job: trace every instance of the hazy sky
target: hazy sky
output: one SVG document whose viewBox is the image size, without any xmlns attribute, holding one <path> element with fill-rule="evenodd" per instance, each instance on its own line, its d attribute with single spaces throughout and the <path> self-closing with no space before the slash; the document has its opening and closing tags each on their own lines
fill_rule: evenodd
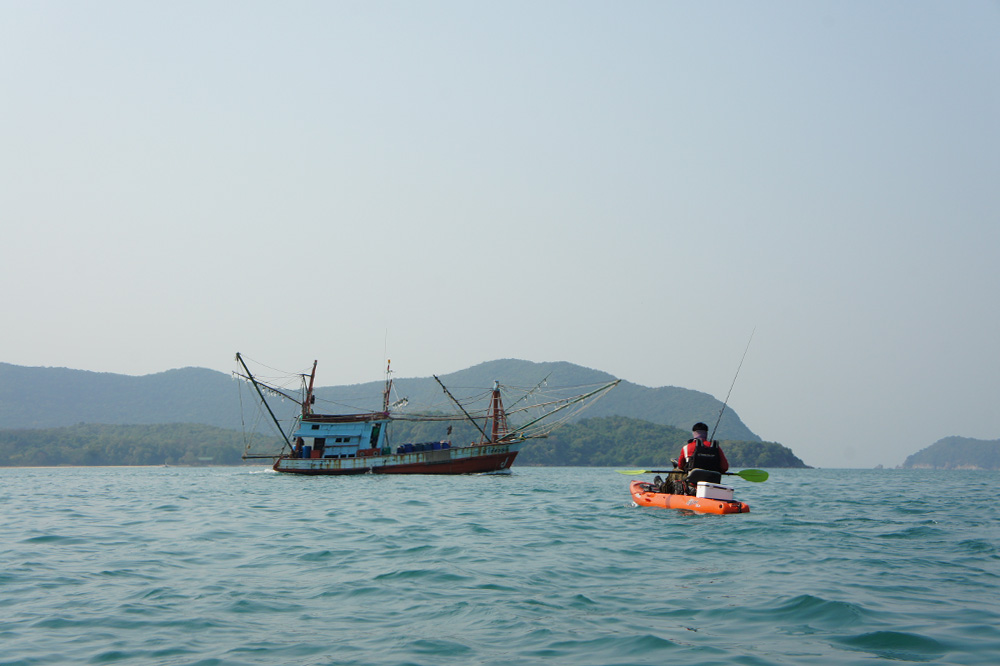
<svg viewBox="0 0 1000 666">
<path fill-rule="evenodd" d="M 647 386 L 679 385 L 725 398 L 752 330 L 755 335 L 729 403 L 761 438 L 785 443 L 809 464 L 826 467 L 893 466 L 945 435 L 1000 439 L 1000 2 L 777 2 L 0 2 L 0 312 L 0 361 L 140 375 L 191 365 L 232 371 L 234 352 L 295 372 L 320 359 L 320 385 L 380 380 L 387 354 L 398 378 L 446 373 L 497 358 L 574 362 Z"/>
</svg>

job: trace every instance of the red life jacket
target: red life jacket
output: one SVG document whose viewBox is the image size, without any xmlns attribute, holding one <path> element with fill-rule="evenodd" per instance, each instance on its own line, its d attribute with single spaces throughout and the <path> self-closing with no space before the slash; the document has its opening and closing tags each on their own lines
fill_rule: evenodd
<svg viewBox="0 0 1000 666">
<path fill-rule="evenodd" d="M 695 444 L 693 451 L 686 456 L 684 468 L 686 472 L 695 469 L 702 469 L 717 472 L 722 472 L 722 466 L 720 452 L 717 441 L 709 441 L 698 439 L 691 439 L 686 444 Z"/>
</svg>

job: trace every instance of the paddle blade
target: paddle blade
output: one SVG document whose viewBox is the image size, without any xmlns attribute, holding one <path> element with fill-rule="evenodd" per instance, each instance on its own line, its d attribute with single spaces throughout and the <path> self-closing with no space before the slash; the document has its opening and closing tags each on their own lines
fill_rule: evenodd
<svg viewBox="0 0 1000 666">
<path fill-rule="evenodd" d="M 769 476 L 767 471 L 755 469 L 748 469 L 737 472 L 736 475 L 750 482 L 762 482 L 767 480 Z"/>
<path fill-rule="evenodd" d="M 615 470 L 619 473 L 629 475 L 638 475 L 647 473 L 651 472 L 648 470 Z"/>
</svg>

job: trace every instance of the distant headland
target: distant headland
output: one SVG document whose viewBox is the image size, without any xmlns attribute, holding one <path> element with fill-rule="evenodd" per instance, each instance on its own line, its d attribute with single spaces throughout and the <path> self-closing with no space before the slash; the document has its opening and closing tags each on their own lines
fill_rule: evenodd
<svg viewBox="0 0 1000 666">
<path fill-rule="evenodd" d="M 954 436 L 939 440 L 930 446 L 908 457 L 900 467 L 907 469 L 959 469 L 982 470 L 1000 470 L 1000 440 L 983 440 Z"/>
</svg>

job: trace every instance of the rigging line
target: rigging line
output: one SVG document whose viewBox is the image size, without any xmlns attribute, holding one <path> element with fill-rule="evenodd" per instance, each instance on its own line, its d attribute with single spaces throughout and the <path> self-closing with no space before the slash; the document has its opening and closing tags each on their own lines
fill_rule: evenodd
<svg viewBox="0 0 1000 666">
<path fill-rule="evenodd" d="M 233 374 L 242 379 L 258 385 L 262 387 L 267 391 L 273 392 L 300 405 L 302 401 L 286 393 L 284 388 L 278 388 L 249 376 L 234 372 Z"/>
<path fill-rule="evenodd" d="M 743 355 L 739 364 L 730 388 L 723 405 L 722 409 L 720 410 L 718 418 L 709 440 L 710 441 L 714 440 L 715 434 L 728 403 L 728 401 L 747 353 L 755 331 L 755 326 L 752 331 Z"/>
<path fill-rule="evenodd" d="M 467 420 L 466 417 L 457 415 L 430 415 L 408 414 L 392 414 L 389 418 L 394 421 L 419 422 L 459 422 Z"/>
<path fill-rule="evenodd" d="M 241 423 L 244 445 L 244 457 L 248 455 L 255 443 L 258 433 L 258 429 L 260 422 L 263 417 L 263 410 L 260 403 L 256 403 L 256 408 L 254 411 L 255 417 L 249 430 L 246 425 L 246 411 L 243 398 L 243 394 L 245 387 L 245 381 L 238 381 L 238 393 L 240 405 Z"/>
<path fill-rule="evenodd" d="M 492 389 L 483 389 L 480 387 L 460 387 L 461 389 L 468 390 L 474 390 L 476 392 L 463 398 L 463 401 L 468 402 L 472 402 L 478 400 L 484 400 L 492 395 Z M 454 394 L 451 394 L 454 401 Z"/>
<path fill-rule="evenodd" d="M 260 435 L 259 428 L 260 423 L 264 415 L 264 411 L 260 403 L 255 401 L 254 419 L 250 427 L 246 427 L 246 421 L 244 412 L 243 393 L 243 382 L 240 382 L 241 421 L 244 429 L 243 433 L 245 446 L 244 457 L 250 454 L 251 451 Z"/>
<path fill-rule="evenodd" d="M 273 371 L 279 374 L 284 377 L 301 374 L 302 373 L 291 373 L 287 371 L 269 366 L 255 359 L 253 359 L 241 354 L 244 359 L 250 361 L 256 365 L 258 365 Z"/>
<path fill-rule="evenodd" d="M 249 451 L 251 443 L 251 439 L 248 437 L 246 427 L 245 413 L 243 401 L 243 381 L 238 381 L 237 390 L 240 404 L 241 426 L 243 436 L 244 448 L 244 455 Z"/>
<path fill-rule="evenodd" d="M 290 439 L 285 434 L 278 419 L 274 414 L 266 400 L 260 388 L 246 364 L 243 360 L 241 355 L 237 353 L 236 358 L 243 366 L 244 369 L 249 376 L 250 381 L 252 382 L 260 398 L 262 403 L 266 408 L 279 432 L 287 445 Z"/>
<path fill-rule="evenodd" d="M 531 410 L 545 408 L 554 405 L 564 404 L 567 406 L 576 402 L 580 396 L 576 395 L 553 399 L 548 401 L 522 407 L 515 410 L 507 410 L 508 415 L 519 413 Z M 602 387 L 596 390 L 601 391 Z M 586 395 L 593 395 L 593 392 Z"/>
<path fill-rule="evenodd" d="M 446 393 L 465 414 L 469 421 L 473 423 L 483 436 L 485 440 L 489 441 L 490 438 L 488 437 L 482 427 L 479 426 L 478 422 L 473 419 L 464 408 L 452 395 L 438 377 L 437 375 L 432 375 Z"/>
<path fill-rule="evenodd" d="M 578 397 L 573 401 L 561 406 L 554 410 L 531 421 L 526 424 L 522 425 L 520 429 L 525 429 L 546 418 L 576 403 L 598 394 L 602 394 L 610 390 L 619 384 L 621 380 L 615 380 L 615 381 L 584 395 Z"/>
<path fill-rule="evenodd" d="M 552 431 L 566 423 L 578 414 L 590 406 L 592 403 L 579 403 L 576 409 L 568 411 L 555 421 L 550 423 L 539 424 L 533 427 L 529 436 L 534 437 L 542 436 Z"/>
<path fill-rule="evenodd" d="M 507 410 L 509 415 L 510 409 L 516 405 L 520 402 L 527 399 L 530 396 L 537 390 L 546 383 L 548 379 L 551 375 L 551 371 L 534 387 L 523 395 L 523 396 L 510 405 Z"/>
</svg>

